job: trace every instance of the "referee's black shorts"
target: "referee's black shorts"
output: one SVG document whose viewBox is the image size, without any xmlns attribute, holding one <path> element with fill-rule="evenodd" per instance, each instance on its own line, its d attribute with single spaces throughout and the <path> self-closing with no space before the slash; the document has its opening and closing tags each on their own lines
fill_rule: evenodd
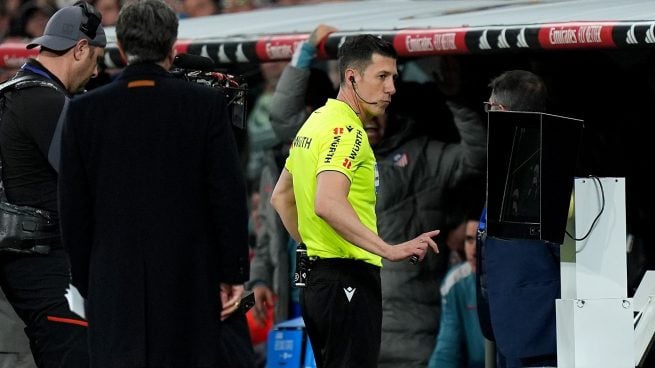
<svg viewBox="0 0 655 368">
<path fill-rule="evenodd" d="M 313 261 L 306 288 L 301 289 L 301 303 L 302 313 L 308 335 L 310 339 L 318 368 L 372 368 L 376 367 L 381 343 L 381 324 L 382 318 L 380 268 L 365 262 L 350 259 L 332 258 Z"/>
</svg>

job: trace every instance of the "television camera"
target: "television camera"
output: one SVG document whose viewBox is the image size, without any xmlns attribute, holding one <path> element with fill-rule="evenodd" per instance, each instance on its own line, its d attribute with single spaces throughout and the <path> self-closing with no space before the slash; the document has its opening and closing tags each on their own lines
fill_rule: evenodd
<svg viewBox="0 0 655 368">
<path fill-rule="evenodd" d="M 227 102 L 228 112 L 233 125 L 244 130 L 246 124 L 247 84 L 241 76 L 236 76 L 217 71 L 212 60 L 206 57 L 195 55 L 185 54 L 181 54 L 176 56 L 170 72 L 176 77 L 196 83 L 218 89 L 223 92 Z"/>
</svg>

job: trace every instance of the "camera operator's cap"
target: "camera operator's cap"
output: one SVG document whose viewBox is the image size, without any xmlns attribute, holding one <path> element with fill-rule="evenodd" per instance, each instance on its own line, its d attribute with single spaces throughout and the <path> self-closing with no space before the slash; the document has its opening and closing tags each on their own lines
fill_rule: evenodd
<svg viewBox="0 0 655 368">
<path fill-rule="evenodd" d="M 41 46 L 56 51 L 63 51 L 73 47 L 80 39 L 87 39 L 90 45 L 100 47 L 106 47 L 107 42 L 104 30 L 100 23 L 101 19 L 101 15 L 91 6 L 84 1 L 72 6 L 65 7 L 56 12 L 49 20 L 44 31 L 44 35 L 35 39 L 27 45 L 27 50 L 37 46 Z"/>
</svg>

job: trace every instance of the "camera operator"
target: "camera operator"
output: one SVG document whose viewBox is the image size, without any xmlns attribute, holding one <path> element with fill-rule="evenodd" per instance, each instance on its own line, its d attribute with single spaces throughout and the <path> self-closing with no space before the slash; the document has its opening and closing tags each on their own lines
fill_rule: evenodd
<svg viewBox="0 0 655 368">
<path fill-rule="evenodd" d="M 48 160 L 49 149 L 57 145 L 52 138 L 65 105 L 72 94 L 80 91 L 91 78 L 97 74 L 97 64 L 104 52 L 106 37 L 100 22 L 100 15 L 88 4 L 81 2 L 72 6 L 61 8 L 48 22 L 43 36 L 33 40 L 27 47 L 41 46 L 38 56 L 24 64 L 12 80 L 3 86 L 0 96 L 0 151 L 2 158 L 2 180 L 4 187 L 2 198 L 0 249 L 0 284 L 13 308 L 25 324 L 35 362 L 40 367 L 89 367 L 86 322 L 70 311 L 65 295 L 70 279 L 69 260 L 60 243 L 57 220 L 57 172 Z"/>
<path fill-rule="evenodd" d="M 89 348 L 92 367 L 221 367 L 227 355 L 217 348 L 224 330 L 223 321 L 238 309 L 248 275 L 248 263 L 246 190 L 223 91 L 176 78 L 169 71 L 174 61 L 178 22 L 175 12 L 161 0 L 140 0 L 129 3 L 121 10 L 116 28 L 117 45 L 128 65 L 117 79 L 72 101 L 63 128 L 61 153 L 59 194 L 63 245 L 70 255 L 73 283 L 87 300 L 86 310 L 89 322 Z"/>
</svg>

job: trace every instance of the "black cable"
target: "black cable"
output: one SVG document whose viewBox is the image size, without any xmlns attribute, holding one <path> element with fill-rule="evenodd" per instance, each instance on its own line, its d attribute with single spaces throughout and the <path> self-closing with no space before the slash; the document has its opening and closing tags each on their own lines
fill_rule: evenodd
<svg viewBox="0 0 655 368">
<path fill-rule="evenodd" d="M 593 229 L 596 225 L 600 217 L 604 211 L 605 205 L 605 199 L 604 190 L 602 184 L 600 180 L 597 176 L 589 176 L 593 179 L 598 183 L 601 193 L 602 200 L 601 204 L 601 208 L 599 212 L 593 221 L 589 229 L 585 235 L 581 238 L 576 238 L 570 234 L 566 230 L 565 232 L 567 236 L 573 240 L 577 241 L 581 241 L 586 239 L 590 234 Z"/>
</svg>

